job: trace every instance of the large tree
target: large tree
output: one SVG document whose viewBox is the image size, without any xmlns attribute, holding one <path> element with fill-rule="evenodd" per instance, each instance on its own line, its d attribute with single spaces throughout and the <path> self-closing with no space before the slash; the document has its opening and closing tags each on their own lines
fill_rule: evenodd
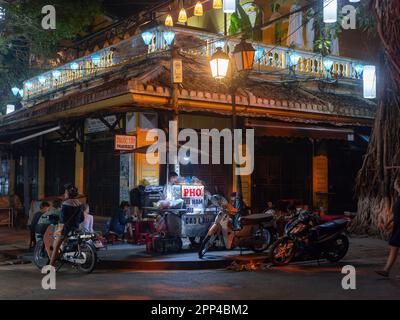
<svg viewBox="0 0 400 320">
<path fill-rule="evenodd" d="M 94 0 L 54 0 L 50 2 L 56 8 L 56 30 L 44 30 L 41 25 L 43 17 L 42 10 L 43 6 L 48 5 L 50 1 L 44 0 L 14 1 L 0 0 L 0 7 L 3 13 L 0 18 L 0 107 L 4 106 L 8 99 L 13 99 L 10 95 L 10 89 L 14 86 L 21 86 L 21 82 L 47 68 L 49 59 L 56 57 L 61 45 L 65 45 L 65 40 L 71 40 L 84 33 L 93 22 L 94 18 L 102 12 L 102 1 Z"/>
<path fill-rule="evenodd" d="M 358 205 L 358 214 L 353 224 L 354 231 L 387 236 L 386 232 L 381 227 L 392 216 L 391 208 L 397 195 L 393 189 L 394 180 L 400 176 L 400 55 L 400 5 L 398 1 L 388 0 L 370 0 L 370 6 L 376 17 L 376 29 L 381 41 L 384 51 L 378 77 L 379 101 L 375 122 L 366 156 L 362 168 L 359 173 L 357 181 Z"/>
</svg>

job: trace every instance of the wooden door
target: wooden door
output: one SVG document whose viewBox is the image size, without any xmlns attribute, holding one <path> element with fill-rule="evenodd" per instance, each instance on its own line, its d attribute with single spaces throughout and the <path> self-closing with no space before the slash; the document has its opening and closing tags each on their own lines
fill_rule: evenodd
<svg viewBox="0 0 400 320">
<path fill-rule="evenodd" d="M 113 140 L 107 140 L 105 141 L 91 141 L 87 143 L 87 151 L 85 154 L 85 188 L 88 198 L 88 202 L 90 206 L 90 211 L 97 215 L 107 216 L 111 216 L 119 204 L 119 187 L 120 163 L 119 156 L 114 153 L 114 144 Z"/>
</svg>

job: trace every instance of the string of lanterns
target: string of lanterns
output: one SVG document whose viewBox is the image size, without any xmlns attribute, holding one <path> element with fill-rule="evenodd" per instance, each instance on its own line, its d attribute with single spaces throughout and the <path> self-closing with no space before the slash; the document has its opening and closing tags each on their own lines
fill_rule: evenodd
<svg viewBox="0 0 400 320">
<path fill-rule="evenodd" d="M 213 0 L 213 9 L 223 9 L 224 14 L 225 13 L 234 13 L 236 10 L 236 0 Z M 197 2 L 194 7 L 193 15 L 199 17 L 203 16 L 204 15 L 204 11 L 203 4 L 201 1 L 197 1 Z M 188 20 L 188 16 L 185 8 L 183 7 L 182 7 L 179 12 L 179 13 L 177 21 L 182 24 L 186 23 Z M 171 14 L 167 14 L 165 21 L 165 26 L 169 27 L 173 27 L 174 26 L 174 22 Z"/>
</svg>

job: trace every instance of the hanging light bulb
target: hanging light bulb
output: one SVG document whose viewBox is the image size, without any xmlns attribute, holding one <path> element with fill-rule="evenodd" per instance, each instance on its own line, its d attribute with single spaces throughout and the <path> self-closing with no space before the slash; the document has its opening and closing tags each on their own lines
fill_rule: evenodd
<svg viewBox="0 0 400 320">
<path fill-rule="evenodd" d="M 213 0 L 213 9 L 222 9 L 223 5 L 223 4 L 222 0 Z"/>
<path fill-rule="evenodd" d="M 19 88 L 15 87 L 14 87 L 11 89 L 14 96 L 17 96 L 19 93 Z"/>
<path fill-rule="evenodd" d="M 146 45 L 150 45 L 151 42 L 154 36 L 152 32 L 143 32 L 142 34 L 142 38 L 145 44 Z"/>
<path fill-rule="evenodd" d="M 369 99 L 375 99 L 376 97 L 376 70 L 375 66 L 371 65 L 365 65 L 363 69 L 363 94 L 364 98 Z"/>
<path fill-rule="evenodd" d="M 171 15 L 169 14 L 168 14 L 165 20 L 165 26 L 169 27 L 173 27 L 173 20 Z"/>
<path fill-rule="evenodd" d="M 337 0 L 324 0 L 323 3 L 323 19 L 324 23 L 333 23 L 337 22 Z"/>
<path fill-rule="evenodd" d="M 198 1 L 195 6 L 194 11 L 194 15 L 197 16 L 203 16 L 204 12 L 203 11 L 203 6 L 201 2 L 199 1 Z"/>
<path fill-rule="evenodd" d="M 236 0 L 224 0 L 223 3 L 223 12 L 226 13 L 232 13 L 236 12 Z"/>
<path fill-rule="evenodd" d="M 186 23 L 188 19 L 187 16 L 186 10 L 183 8 L 182 8 L 179 13 L 178 20 L 178 22 L 182 23 Z"/>
<path fill-rule="evenodd" d="M 324 67 L 327 72 L 329 73 L 333 65 L 334 64 L 332 60 L 328 59 L 325 59 L 323 62 Z"/>
</svg>

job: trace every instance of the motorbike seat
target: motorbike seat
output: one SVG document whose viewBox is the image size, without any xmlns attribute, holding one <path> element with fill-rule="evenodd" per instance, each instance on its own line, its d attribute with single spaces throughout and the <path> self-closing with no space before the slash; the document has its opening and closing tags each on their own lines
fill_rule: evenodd
<svg viewBox="0 0 400 320">
<path fill-rule="evenodd" d="M 317 233 L 321 235 L 331 233 L 333 233 L 341 229 L 344 229 L 347 224 L 348 224 L 349 220 L 345 219 L 340 219 L 336 220 L 324 223 L 313 228 L 313 230 L 317 231 Z"/>
<path fill-rule="evenodd" d="M 240 223 L 243 225 L 258 224 L 264 222 L 269 222 L 273 220 L 274 218 L 271 214 L 267 213 L 261 213 L 259 214 L 252 214 L 247 216 L 241 217 Z"/>
</svg>

